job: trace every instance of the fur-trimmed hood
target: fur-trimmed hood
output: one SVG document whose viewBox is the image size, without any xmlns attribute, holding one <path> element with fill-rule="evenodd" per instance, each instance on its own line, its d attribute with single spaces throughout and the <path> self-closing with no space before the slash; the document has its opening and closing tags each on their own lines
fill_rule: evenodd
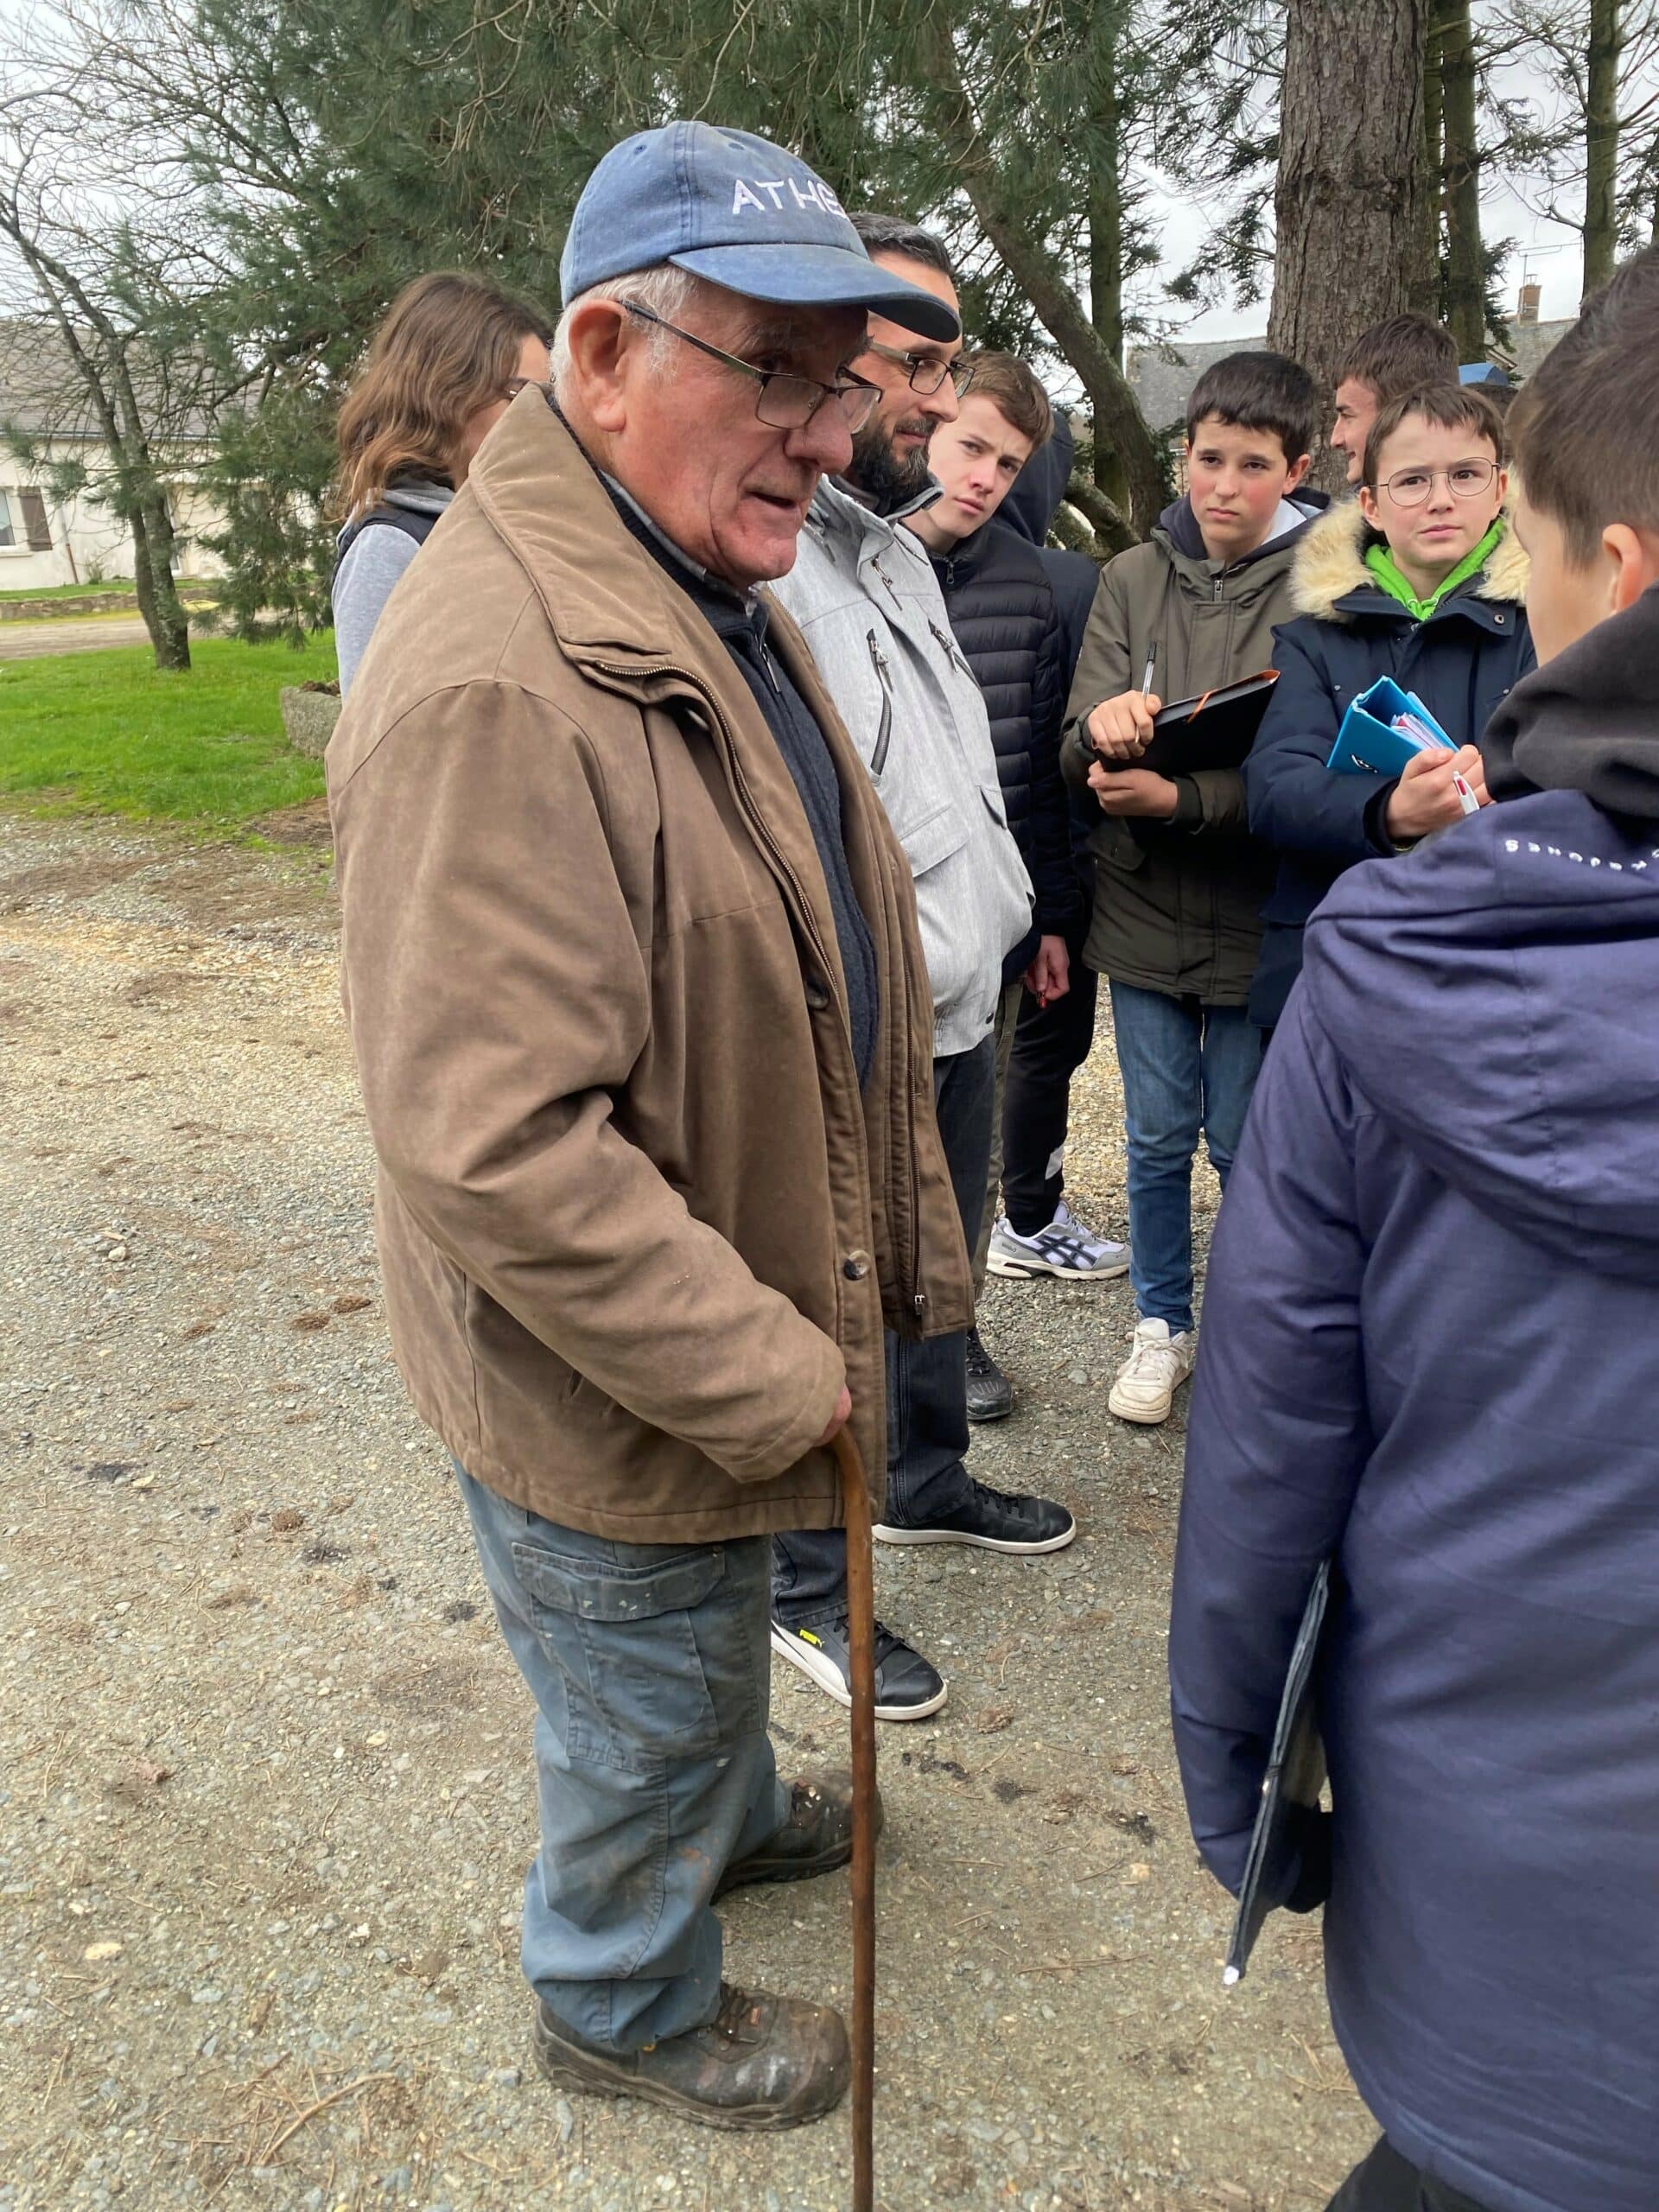
<svg viewBox="0 0 1659 2212">
<path fill-rule="evenodd" d="M 1356 498 L 1333 505 L 1305 531 L 1299 547 L 1292 577 L 1292 596 L 1298 613 L 1324 620 L 1346 622 L 1355 610 L 1343 608 L 1340 602 L 1355 591 L 1375 592 L 1379 601 L 1386 599 L 1364 564 L 1364 553 L 1371 535 Z M 1506 517 L 1506 530 L 1481 576 L 1471 587 L 1471 595 L 1490 601 L 1524 603 L 1529 571 L 1528 557 Z"/>
</svg>

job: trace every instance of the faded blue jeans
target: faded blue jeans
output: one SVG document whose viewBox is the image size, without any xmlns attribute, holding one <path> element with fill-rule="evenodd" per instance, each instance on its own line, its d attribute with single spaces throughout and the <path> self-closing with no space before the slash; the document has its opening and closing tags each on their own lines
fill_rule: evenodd
<svg viewBox="0 0 1659 2212">
<path fill-rule="evenodd" d="M 781 1827 L 789 1809 L 769 1741 L 768 1541 L 763 1535 L 712 1545 L 635 1545 L 607 1541 L 545 1521 L 457 1471 L 487 1585 L 504 1636 L 535 1698 L 541 1846 L 525 1878 L 521 1966 L 536 1994 L 575 2034 L 600 2048 L 626 2053 L 711 2021 L 718 2009 L 723 1936 L 710 1900 L 721 1873 Z"/>
<path fill-rule="evenodd" d="M 1139 1318 L 1164 1320 L 1173 1332 L 1190 1330 L 1194 1320 L 1191 1207 L 1192 1166 L 1201 1135 L 1224 1191 L 1237 1150 L 1262 1058 L 1261 1035 L 1243 1007 L 1219 1007 L 1112 981 L 1110 994 L 1116 1045 L 1125 1101 L 1131 1280 Z"/>
</svg>

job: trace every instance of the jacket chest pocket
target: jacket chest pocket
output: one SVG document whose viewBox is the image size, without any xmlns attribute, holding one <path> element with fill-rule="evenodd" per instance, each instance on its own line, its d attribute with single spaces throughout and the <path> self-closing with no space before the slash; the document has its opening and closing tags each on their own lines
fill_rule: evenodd
<svg viewBox="0 0 1659 2212">
<path fill-rule="evenodd" d="M 538 1641 L 562 1681 L 568 1716 L 564 1745 L 570 1758 L 639 1773 L 674 1757 L 714 1755 L 726 1742 L 761 1725 L 751 1613 L 764 1616 L 764 1605 L 747 1604 L 724 1547 L 702 1547 L 646 1558 L 643 1564 L 616 1565 L 600 1558 L 560 1553 L 527 1541 L 512 1546 L 514 1567 Z"/>
<path fill-rule="evenodd" d="M 893 715 L 891 665 L 874 628 L 867 632 L 868 651 L 876 677 L 880 692 L 876 728 L 869 761 L 871 775 L 879 779 L 884 771 L 891 743 Z"/>
</svg>

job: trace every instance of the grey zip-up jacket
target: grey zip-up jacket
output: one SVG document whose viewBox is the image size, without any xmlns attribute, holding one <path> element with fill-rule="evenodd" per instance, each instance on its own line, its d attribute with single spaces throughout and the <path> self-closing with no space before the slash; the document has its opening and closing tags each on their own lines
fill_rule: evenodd
<svg viewBox="0 0 1659 2212">
<path fill-rule="evenodd" d="M 834 702 L 863 760 L 911 866 L 934 1010 L 936 1057 L 971 1050 L 991 1031 L 1005 957 L 1031 931 L 1033 900 L 1029 878 L 1007 820 L 985 706 L 978 684 L 952 635 L 944 600 L 925 549 L 899 522 L 938 494 L 934 487 L 896 516 L 880 518 L 836 484 L 822 484 L 815 499 L 791 572 L 770 588 L 801 629 Z"/>
</svg>

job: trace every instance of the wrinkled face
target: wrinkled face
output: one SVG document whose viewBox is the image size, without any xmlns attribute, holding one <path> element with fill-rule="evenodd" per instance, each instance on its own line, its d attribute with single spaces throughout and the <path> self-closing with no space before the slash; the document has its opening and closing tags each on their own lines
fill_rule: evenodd
<svg viewBox="0 0 1659 2212">
<path fill-rule="evenodd" d="M 1337 386 L 1335 397 L 1335 417 L 1329 441 L 1332 448 L 1344 453 L 1346 459 L 1346 479 L 1351 486 L 1360 482 L 1366 440 L 1381 405 L 1379 396 L 1369 384 L 1350 378 Z"/>
<path fill-rule="evenodd" d="M 1187 448 L 1189 499 L 1211 559 L 1236 561 L 1262 544 L 1282 498 L 1301 482 L 1310 462 L 1306 454 L 1290 464 L 1277 433 L 1224 423 L 1217 416 L 1205 416 L 1197 425 Z"/>
<path fill-rule="evenodd" d="M 851 473 L 853 480 L 884 509 L 921 493 L 929 476 L 929 444 L 938 427 L 957 420 L 958 396 L 948 374 L 931 394 L 916 391 L 911 383 L 909 368 L 867 351 L 854 364 L 858 375 L 880 386 L 883 396 L 871 421 L 859 435 Z M 870 315 L 868 338 L 914 362 L 928 362 L 938 366 L 952 363 L 962 350 L 962 338 L 944 341 L 924 339 L 880 315 Z M 872 259 L 946 303 L 955 313 L 959 306 L 954 287 L 944 274 L 906 256 L 876 252 Z"/>
<path fill-rule="evenodd" d="M 505 389 L 468 418 L 462 426 L 451 472 L 456 487 L 465 480 L 471 464 L 490 429 L 505 413 L 514 394 Z M 531 382 L 545 385 L 550 374 L 550 353 L 545 342 L 529 334 L 522 339 L 515 367 L 517 375 Z"/>
<path fill-rule="evenodd" d="M 852 457 L 852 437 L 840 406 L 827 401 L 804 427 L 778 428 L 758 419 L 759 383 L 669 333 L 639 322 L 609 303 L 595 303 L 589 313 L 613 320 L 588 343 L 573 346 L 572 419 L 588 414 L 603 435 L 599 458 L 669 538 L 696 562 L 741 588 L 785 575 L 794 564 L 799 532 L 822 475 L 845 471 Z M 777 308 L 701 283 L 677 319 L 678 327 L 766 373 L 800 375 L 832 386 L 849 368 L 862 341 L 866 319 L 862 308 Z"/>
<path fill-rule="evenodd" d="M 943 497 L 925 512 L 937 531 L 946 538 L 959 539 L 974 532 L 994 516 L 1032 453 L 1032 440 L 1013 426 L 991 398 L 969 393 L 960 400 L 957 419 L 936 430 L 927 448 L 929 470 L 943 488 Z"/>
<path fill-rule="evenodd" d="M 1387 440 L 1379 454 L 1376 487 L 1362 486 L 1359 497 L 1365 519 L 1383 534 L 1398 565 L 1411 581 L 1432 586 L 1445 577 L 1484 537 L 1498 514 L 1507 489 L 1507 478 L 1488 442 L 1468 426 L 1446 427 L 1408 416 Z"/>
</svg>

